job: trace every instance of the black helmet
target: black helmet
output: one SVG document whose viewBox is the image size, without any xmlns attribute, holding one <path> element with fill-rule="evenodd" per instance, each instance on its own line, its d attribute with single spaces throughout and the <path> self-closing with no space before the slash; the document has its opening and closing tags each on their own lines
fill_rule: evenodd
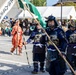
<svg viewBox="0 0 76 75">
<path fill-rule="evenodd" d="M 51 15 L 52 16 L 49 16 L 47 21 L 50 21 L 55 20 L 55 17 Z"/>
<path fill-rule="evenodd" d="M 47 18 L 47 22 L 46 20 L 48 26 L 48 22 L 54 20 L 56 28 L 58 25 L 58 24 L 55 17 L 51 15 Z"/>
<path fill-rule="evenodd" d="M 68 28 L 72 27 L 75 28 L 76 28 L 76 25 L 74 21 L 72 21 L 72 22 L 68 24 Z"/>
<path fill-rule="evenodd" d="M 70 24 L 68 26 L 69 29 L 71 27 L 76 28 L 76 27 L 75 23 L 74 25 Z"/>
</svg>

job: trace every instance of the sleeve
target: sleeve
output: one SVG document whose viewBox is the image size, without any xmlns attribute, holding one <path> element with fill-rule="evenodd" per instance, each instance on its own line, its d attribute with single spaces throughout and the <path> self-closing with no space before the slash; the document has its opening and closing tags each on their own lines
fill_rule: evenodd
<svg viewBox="0 0 76 75">
<path fill-rule="evenodd" d="M 17 33 L 16 28 L 17 27 L 13 27 L 11 34 L 14 35 Z"/>
<path fill-rule="evenodd" d="M 59 34 L 60 44 L 61 52 L 65 52 L 67 47 L 67 43 L 68 43 L 66 38 L 65 35 L 64 31 L 60 31 Z"/>
<path fill-rule="evenodd" d="M 48 42 L 49 40 L 49 39 L 45 33 L 45 41 Z M 48 35 L 49 35 L 50 31 L 49 33 L 49 28 L 46 28 L 45 30 Z"/>
<path fill-rule="evenodd" d="M 70 32 L 66 31 L 66 38 L 69 42 L 69 33 Z"/>
<path fill-rule="evenodd" d="M 36 34 L 35 32 L 32 32 L 29 38 L 28 38 L 26 42 L 29 43 L 33 40 Z"/>
</svg>

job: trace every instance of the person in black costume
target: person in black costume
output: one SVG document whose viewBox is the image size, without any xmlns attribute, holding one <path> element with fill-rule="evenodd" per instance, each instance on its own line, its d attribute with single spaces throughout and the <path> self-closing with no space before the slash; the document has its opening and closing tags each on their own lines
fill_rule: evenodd
<svg viewBox="0 0 76 75">
<path fill-rule="evenodd" d="M 49 72 L 50 75 L 64 75 L 64 74 L 66 70 L 66 66 L 64 61 L 59 54 L 56 49 L 53 45 L 46 36 L 47 44 L 47 53 L 46 66 L 46 71 Z M 47 34 L 49 35 L 51 40 L 52 40 L 53 44 L 54 42 L 55 44 L 60 50 L 64 55 L 65 53 L 65 52 L 67 45 L 67 41 L 66 41 L 64 32 L 61 28 L 57 27 L 58 25 L 55 17 L 51 15 L 51 16 L 48 17 L 47 24 L 48 25 L 46 29 Z"/>
</svg>

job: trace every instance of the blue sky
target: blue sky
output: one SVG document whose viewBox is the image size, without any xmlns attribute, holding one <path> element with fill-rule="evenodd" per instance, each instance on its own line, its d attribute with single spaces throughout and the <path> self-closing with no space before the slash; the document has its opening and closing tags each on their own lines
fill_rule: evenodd
<svg viewBox="0 0 76 75">
<path fill-rule="evenodd" d="M 58 0 L 46 0 L 47 2 L 48 7 L 49 6 L 54 4 L 57 3 Z"/>
</svg>

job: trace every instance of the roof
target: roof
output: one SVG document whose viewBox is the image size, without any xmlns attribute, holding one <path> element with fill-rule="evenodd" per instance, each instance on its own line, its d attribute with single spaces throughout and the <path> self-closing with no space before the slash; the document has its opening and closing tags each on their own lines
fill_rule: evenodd
<svg viewBox="0 0 76 75">
<path fill-rule="evenodd" d="M 43 7 L 35 7 L 39 10 L 37 11 L 40 11 L 40 14 L 43 14 L 47 9 L 47 7 L 45 6 Z"/>
<path fill-rule="evenodd" d="M 41 10 L 43 10 L 44 11 L 41 15 L 44 17 L 48 17 L 48 16 L 52 15 L 59 19 L 61 18 L 61 7 L 59 6 L 51 6 L 47 7 L 46 11 L 45 12 L 42 8 L 41 6 Z M 74 15 L 75 16 L 74 13 L 75 15 L 75 11 L 74 6 L 63 6 L 62 9 L 62 15 L 63 13 L 62 18 L 65 19 L 69 19 L 70 15 L 73 16 Z M 39 12 L 41 12 L 40 10 Z M 73 17 L 73 18 L 74 18 L 74 17 Z"/>
<path fill-rule="evenodd" d="M 36 16 L 32 13 L 31 14 L 27 10 L 23 11 L 18 15 L 18 18 L 37 18 L 37 16 Z M 33 15 L 34 17 L 31 16 Z M 32 14 L 32 15 L 31 15 Z"/>
<path fill-rule="evenodd" d="M 62 2 L 76 2 L 76 0 L 62 0 Z M 61 3 L 61 0 L 60 0 L 56 3 Z"/>
</svg>

